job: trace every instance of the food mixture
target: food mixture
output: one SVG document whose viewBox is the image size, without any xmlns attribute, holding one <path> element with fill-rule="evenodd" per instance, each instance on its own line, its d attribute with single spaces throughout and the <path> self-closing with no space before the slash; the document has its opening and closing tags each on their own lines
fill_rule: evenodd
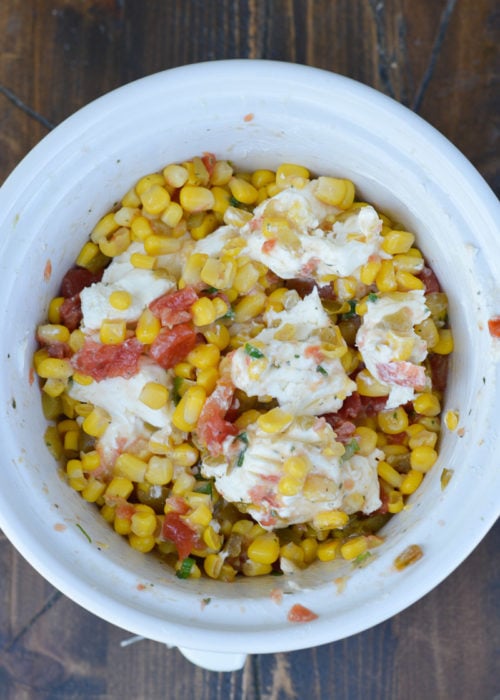
<svg viewBox="0 0 500 700">
<path fill-rule="evenodd" d="M 305 167 L 285 162 L 274 171 L 262 169 L 246 173 L 208 153 L 141 178 L 95 226 L 49 307 L 47 321 L 38 327 L 34 366 L 41 379 L 43 410 L 50 423 L 45 441 L 64 469 L 69 485 L 97 507 L 105 520 L 139 552 L 154 552 L 174 567 L 180 579 L 206 576 L 228 582 L 237 577 L 287 573 L 339 557 L 361 564 L 382 541 L 378 532 L 391 516 L 402 510 L 438 457 L 441 404 L 453 342 L 447 319 L 447 299 L 410 233 L 355 195 L 353 182 L 330 176 L 313 177 Z"/>
</svg>

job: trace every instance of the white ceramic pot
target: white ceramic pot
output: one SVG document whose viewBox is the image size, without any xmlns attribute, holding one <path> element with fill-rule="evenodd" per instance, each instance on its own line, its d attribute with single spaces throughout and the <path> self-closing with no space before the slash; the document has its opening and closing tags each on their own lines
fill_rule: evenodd
<svg viewBox="0 0 500 700">
<path fill-rule="evenodd" d="M 335 641 L 366 629 L 403 610 L 443 580 L 471 552 L 497 518 L 500 486 L 498 420 L 498 350 L 488 332 L 487 318 L 500 313 L 500 247 L 494 241 L 500 216 L 498 201 L 472 166 L 448 141 L 413 113 L 369 88 L 337 75 L 307 67 L 273 62 L 240 60 L 205 63 L 166 71 L 125 86 L 93 102 L 57 127 L 21 162 L 0 190 L 0 320 L 2 487 L 0 491 L 0 527 L 33 567 L 66 595 L 95 614 L 134 633 L 178 647 L 195 662 L 213 669 L 240 668 L 246 654 L 293 650 Z M 242 579 L 230 585 L 209 580 L 181 581 L 155 559 L 135 552 L 62 480 L 43 442 L 44 424 L 37 382 L 29 383 L 35 326 L 45 318 L 48 303 L 95 222 L 141 175 L 209 150 L 246 168 L 273 166 L 285 161 L 306 164 L 313 172 L 351 178 L 363 196 L 416 232 L 420 246 L 448 293 L 455 343 L 445 407 L 460 411 L 460 431 L 443 433 L 439 459 L 406 510 L 393 519 L 385 529 L 386 540 L 368 565 L 353 572 L 338 569 L 336 562 L 316 565 L 291 578 Z M 420 544 L 425 556 L 402 572 L 394 570 L 393 560 L 410 544 Z M 286 613 L 297 602 L 318 613 L 318 619 L 308 624 L 290 624 Z M 440 480 L 442 468 L 455 470 L 447 489 L 442 490 Z M 269 593 L 279 587 L 286 592 L 280 605 L 273 601 Z M 342 593 L 332 581 L 344 573 L 349 577 Z"/>
</svg>

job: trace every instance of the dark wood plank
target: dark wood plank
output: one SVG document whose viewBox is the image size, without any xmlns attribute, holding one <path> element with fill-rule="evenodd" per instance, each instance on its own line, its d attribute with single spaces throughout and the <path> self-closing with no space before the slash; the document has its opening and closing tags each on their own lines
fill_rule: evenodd
<svg viewBox="0 0 500 700">
<path fill-rule="evenodd" d="M 500 192 L 498 142 L 499 13 L 494 0 L 255 0 L 149 0 L 1 0 L 0 11 L 0 183 L 20 159 L 53 127 L 80 107 L 113 88 L 150 73 L 191 62 L 236 57 L 267 58 L 309 64 L 355 78 L 391 96 L 423 116 L 456 144 L 495 188 Z M 500 645 L 498 596 L 500 527 L 496 527 L 459 569 L 430 594 L 403 613 L 367 632 L 317 649 L 249 658 L 244 670 L 234 674 L 213 674 L 192 666 L 175 650 L 147 640 L 121 646 L 131 635 L 94 617 L 58 593 L 27 565 L 2 535 L 0 544 L 0 700 L 68 698 L 178 698 L 268 700 L 319 698 L 383 700 L 494 698 L 500 694 L 495 653 Z"/>
</svg>

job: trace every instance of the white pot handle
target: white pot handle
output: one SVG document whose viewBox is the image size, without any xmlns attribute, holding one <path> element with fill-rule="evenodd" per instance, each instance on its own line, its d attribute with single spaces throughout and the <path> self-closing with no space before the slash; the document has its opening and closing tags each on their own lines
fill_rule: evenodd
<svg viewBox="0 0 500 700">
<path fill-rule="evenodd" d="M 216 652 L 188 649 L 179 647 L 179 651 L 183 654 L 183 656 L 196 665 L 208 670 L 220 672 L 229 672 L 241 670 L 246 662 L 247 655 L 243 653 L 220 652 Z"/>
</svg>

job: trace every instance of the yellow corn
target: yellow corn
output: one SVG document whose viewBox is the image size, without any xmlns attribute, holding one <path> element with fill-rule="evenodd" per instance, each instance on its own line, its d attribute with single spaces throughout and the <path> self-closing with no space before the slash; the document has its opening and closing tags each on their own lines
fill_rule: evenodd
<svg viewBox="0 0 500 700">
<path fill-rule="evenodd" d="M 195 477 L 185 472 L 178 475 L 174 480 L 172 488 L 172 495 L 185 495 L 189 492 L 192 491 L 196 483 Z M 165 508 L 165 512 L 167 512 L 168 506 L 166 503 Z"/>
<path fill-rule="evenodd" d="M 357 374 L 356 379 L 357 389 L 360 395 L 373 397 L 382 396 L 387 396 L 389 392 L 387 387 L 379 382 L 372 376 L 368 370 L 364 369 Z"/>
<path fill-rule="evenodd" d="M 219 221 L 216 215 L 212 212 L 208 212 L 206 213 L 200 213 L 193 215 L 201 218 L 195 222 L 188 226 L 190 231 L 191 237 L 195 240 L 201 240 L 214 231 L 219 226 Z"/>
<path fill-rule="evenodd" d="M 42 324 L 37 327 L 37 337 L 39 341 L 47 344 L 59 342 L 62 343 L 68 343 L 70 336 L 70 332 L 66 326 L 58 324 Z"/>
<path fill-rule="evenodd" d="M 205 528 L 209 525 L 212 519 L 213 515 L 211 510 L 206 504 L 201 504 L 187 517 L 192 524 L 201 526 Z"/>
<path fill-rule="evenodd" d="M 152 456 L 148 462 L 144 477 L 146 482 L 155 485 L 162 486 L 167 484 L 172 480 L 174 471 L 172 461 L 166 457 Z"/>
<path fill-rule="evenodd" d="M 47 420 L 54 420 L 58 418 L 62 411 L 62 399 L 59 397 L 53 397 L 43 392 L 41 399 L 42 404 L 42 408 L 44 416 Z"/>
<path fill-rule="evenodd" d="M 403 271 L 396 271 L 395 276 L 397 285 L 399 289 L 403 291 L 424 289 L 425 287 L 424 282 L 413 274 L 409 272 Z"/>
<path fill-rule="evenodd" d="M 106 483 L 105 483 L 93 478 L 89 479 L 81 493 L 82 498 L 88 502 L 95 503 L 104 494 L 106 487 Z"/>
<path fill-rule="evenodd" d="M 248 557 L 254 562 L 262 564 L 272 564 L 279 558 L 280 550 L 279 539 L 275 533 L 266 533 L 255 538 L 248 548 Z"/>
<path fill-rule="evenodd" d="M 157 410 L 165 406 L 167 402 L 169 394 L 168 389 L 163 385 L 157 382 L 147 382 L 142 389 L 139 397 L 140 401 L 149 407 L 149 408 Z"/>
<path fill-rule="evenodd" d="M 75 452 L 78 450 L 79 440 L 79 430 L 70 430 L 65 433 L 64 437 L 63 446 L 66 451 L 71 451 Z"/>
<path fill-rule="evenodd" d="M 132 298 L 130 293 L 126 291 L 122 290 L 116 290 L 111 293 L 109 297 L 109 302 L 112 307 L 118 310 L 125 310 L 129 308 L 132 302 Z"/>
<path fill-rule="evenodd" d="M 215 201 L 214 196 L 210 190 L 204 187 L 192 185 L 184 185 L 180 191 L 179 201 L 185 211 L 192 212 L 206 211 L 212 209 Z"/>
<path fill-rule="evenodd" d="M 106 487 L 105 496 L 110 502 L 117 499 L 128 499 L 134 488 L 134 486 L 130 479 L 119 476 L 114 476 Z"/>
<path fill-rule="evenodd" d="M 125 340 L 126 334 L 126 322 L 123 320 L 109 319 L 105 319 L 102 323 L 100 330 L 100 339 L 103 344 L 120 344 Z"/>
<path fill-rule="evenodd" d="M 92 265 L 92 263 L 95 259 L 99 253 L 99 246 L 92 241 L 87 241 L 83 246 L 75 261 L 77 266 L 87 268 Z"/>
<path fill-rule="evenodd" d="M 257 189 L 249 182 L 239 177 L 232 177 L 227 184 L 233 197 L 240 202 L 244 204 L 252 204 L 256 202 L 258 195 Z"/>
<path fill-rule="evenodd" d="M 257 283 L 259 278 L 259 272 L 250 261 L 239 268 L 236 274 L 233 284 L 234 289 L 238 292 L 239 295 L 247 295 Z"/>
<path fill-rule="evenodd" d="M 351 539 L 346 542 L 340 547 L 340 551 L 343 558 L 347 560 L 351 560 L 354 559 L 362 554 L 367 551 L 368 547 L 368 543 L 367 539 L 363 536 L 359 536 Z"/>
<path fill-rule="evenodd" d="M 444 355 L 449 354 L 453 351 L 454 346 L 453 337 L 450 329 L 439 329 L 439 339 L 432 349 L 433 352 Z"/>
<path fill-rule="evenodd" d="M 50 323 L 55 324 L 59 324 L 61 320 L 60 315 L 60 309 L 65 300 L 64 297 L 55 297 L 50 301 L 48 311 L 48 319 Z"/>
<path fill-rule="evenodd" d="M 423 268 L 424 262 L 421 256 L 416 256 L 411 252 L 416 249 L 412 249 L 405 254 L 398 254 L 394 256 L 393 261 L 397 272 L 406 272 L 414 274 L 420 272 Z"/>
<path fill-rule="evenodd" d="M 195 379 L 195 367 L 190 363 L 185 361 L 178 363 L 174 366 L 174 374 L 179 377 L 192 380 Z"/>
<path fill-rule="evenodd" d="M 408 442 L 408 446 L 413 450 L 417 447 L 425 446 L 429 447 L 434 448 L 437 442 L 438 436 L 436 432 L 425 429 L 423 425 L 419 424 L 414 424 L 414 426 L 409 426 L 412 427 L 419 428 L 419 430 L 411 434 Z"/>
<path fill-rule="evenodd" d="M 119 255 L 125 251 L 129 247 L 131 240 L 131 234 L 129 228 L 121 227 L 108 238 L 104 238 L 99 241 L 99 247 L 101 252 L 108 257 L 114 257 Z"/>
<path fill-rule="evenodd" d="M 155 532 L 157 525 L 157 521 L 156 516 L 153 511 L 149 512 L 142 512 L 141 511 L 133 513 L 131 520 L 131 532 L 142 538 L 143 537 L 151 536 Z"/>
<path fill-rule="evenodd" d="M 353 299 L 356 294 L 357 288 L 357 283 L 354 277 L 346 277 L 344 278 L 339 278 L 335 279 L 334 284 L 334 289 L 335 293 L 339 300 L 344 301 L 348 300 Z"/>
<path fill-rule="evenodd" d="M 444 417 L 444 421 L 446 426 L 450 431 L 454 431 L 458 427 L 459 419 L 459 415 L 457 411 L 448 410 Z"/>
<path fill-rule="evenodd" d="M 344 209 L 348 209 L 352 204 L 354 200 L 355 190 L 353 183 L 348 180 L 324 176 L 320 176 L 317 181 L 317 185 L 314 193 L 317 198 L 324 203 Z"/>
<path fill-rule="evenodd" d="M 160 320 L 148 309 L 145 309 L 142 313 L 138 320 L 135 332 L 137 339 L 144 344 L 150 344 L 155 340 L 159 333 L 161 328 Z"/>
<path fill-rule="evenodd" d="M 213 301 L 207 297 L 202 297 L 193 303 L 190 310 L 192 315 L 193 323 L 197 326 L 203 326 L 208 325 L 214 322 L 216 318 L 216 312 Z"/>
<path fill-rule="evenodd" d="M 339 541 L 334 539 L 328 539 L 318 544 L 316 552 L 316 557 L 321 561 L 325 562 L 334 560 L 336 558 L 339 548 Z"/>
<path fill-rule="evenodd" d="M 427 392 L 418 395 L 413 402 L 413 407 L 417 413 L 427 416 L 437 416 L 441 410 L 440 402 L 436 395 Z"/>
<path fill-rule="evenodd" d="M 219 377 L 219 373 L 216 367 L 209 367 L 207 368 L 198 370 L 196 377 L 196 383 L 203 387 L 208 395 L 215 389 L 216 384 Z"/>
<path fill-rule="evenodd" d="M 292 476 L 283 476 L 278 483 L 278 491 L 281 495 L 290 497 L 297 495 L 301 491 L 303 484 L 303 478 L 302 480 Z"/>
<path fill-rule="evenodd" d="M 129 535 L 131 531 L 131 522 L 129 518 L 124 518 L 119 516 L 115 514 L 113 523 L 113 527 L 116 532 L 121 535 Z"/>
<path fill-rule="evenodd" d="M 123 206 L 114 214 L 115 220 L 120 226 L 130 227 L 135 217 L 140 214 L 140 210 L 136 207 Z"/>
<path fill-rule="evenodd" d="M 392 260 L 382 260 L 381 262 L 380 269 L 376 276 L 375 281 L 376 285 L 381 292 L 391 292 L 397 290 L 397 281 L 396 281 L 394 265 Z"/>
<path fill-rule="evenodd" d="M 265 187 L 270 184 L 275 182 L 276 177 L 274 172 L 270 170 L 264 169 L 260 169 L 253 172 L 251 176 L 251 182 L 254 187 L 258 189 Z"/>
<path fill-rule="evenodd" d="M 174 188 L 180 188 L 187 182 L 189 174 L 187 169 L 184 166 L 176 164 L 170 164 L 163 169 L 163 176 L 167 185 L 168 185 Z"/>
<path fill-rule="evenodd" d="M 403 481 L 403 476 L 392 467 L 388 462 L 384 461 L 379 461 L 377 468 L 377 472 L 380 477 L 391 486 L 395 488 L 399 488 Z"/>
<path fill-rule="evenodd" d="M 287 428 L 293 420 L 293 416 L 290 414 L 277 407 L 259 416 L 257 423 L 260 429 L 267 433 L 272 433 L 270 434 L 281 432 Z"/>
<path fill-rule="evenodd" d="M 62 443 L 61 438 L 55 426 L 48 426 L 44 434 L 44 440 L 47 447 L 49 451 L 56 460 L 60 460 L 62 456 L 63 452 L 63 447 Z"/>
<path fill-rule="evenodd" d="M 158 173 L 153 173 L 144 176 L 136 183 L 135 188 L 137 195 L 140 197 L 143 193 L 154 185 L 158 185 L 162 186 L 165 184 L 165 180 L 162 174 Z"/>
<path fill-rule="evenodd" d="M 220 351 L 217 345 L 209 343 L 205 344 L 198 344 L 188 355 L 186 360 L 198 369 L 206 369 L 211 367 L 215 367 L 218 365 L 220 358 Z"/>
<path fill-rule="evenodd" d="M 118 229 L 119 227 L 115 220 L 113 213 L 108 213 L 98 221 L 98 222 L 91 233 L 91 240 L 95 243 L 99 243 L 103 239 L 104 239 Z"/>
<path fill-rule="evenodd" d="M 417 470 L 415 471 L 426 473 L 434 464 L 438 457 L 438 453 L 430 446 L 424 445 L 413 448 L 410 455 L 410 462 L 412 469 Z"/>
<path fill-rule="evenodd" d="M 331 511 L 323 511 L 316 514 L 313 519 L 313 526 L 319 530 L 327 530 L 341 528 L 345 526 L 349 520 L 349 516 L 345 512 L 338 510 L 333 510 Z"/>
<path fill-rule="evenodd" d="M 318 546 L 318 543 L 316 539 L 312 537 L 307 537 L 300 542 L 300 546 L 304 552 L 304 562 L 307 564 L 312 563 L 316 558 Z"/>
<path fill-rule="evenodd" d="M 134 549 L 143 553 L 150 552 L 154 547 L 156 543 L 155 537 L 152 535 L 141 536 L 131 532 L 128 535 L 129 545 Z"/>
<path fill-rule="evenodd" d="M 391 490 L 389 494 L 387 507 L 389 513 L 395 513 L 399 512 L 403 509 L 404 505 L 404 501 L 401 492 L 395 490 Z"/>
<path fill-rule="evenodd" d="M 72 331 L 70 335 L 69 345 L 72 351 L 75 353 L 82 349 L 85 343 L 85 334 L 79 329 L 75 329 L 77 330 Z"/>
<path fill-rule="evenodd" d="M 183 431 L 190 432 L 195 426 L 204 404 L 206 397 L 206 393 L 203 387 L 197 385 L 189 388 L 178 403 L 172 416 L 172 422 L 178 428 Z"/>
<path fill-rule="evenodd" d="M 73 373 L 73 368 L 69 360 L 49 357 L 41 360 L 36 369 L 39 376 L 46 379 L 59 379 L 64 380 L 69 378 Z"/>
<path fill-rule="evenodd" d="M 378 425 L 383 432 L 390 435 L 397 434 L 405 431 L 408 426 L 408 416 L 403 407 L 400 406 L 394 409 L 385 410 L 380 412 L 377 417 Z"/>
<path fill-rule="evenodd" d="M 179 251 L 181 246 L 180 241 L 176 238 L 164 235 L 156 234 L 152 234 L 144 239 L 144 248 L 147 255 L 154 256 L 171 254 Z"/>
<path fill-rule="evenodd" d="M 358 426 L 354 436 L 359 446 L 359 454 L 363 456 L 368 456 L 372 453 L 376 446 L 377 440 L 377 434 L 373 429 L 363 426 Z"/>
<path fill-rule="evenodd" d="M 276 185 L 281 188 L 287 187 L 291 185 L 302 184 L 303 181 L 307 181 L 310 176 L 309 170 L 303 166 L 292 163 L 283 163 L 277 168 L 275 178 Z M 270 182 L 265 184 L 272 184 L 272 179 Z"/>
<path fill-rule="evenodd" d="M 264 310 L 266 305 L 267 299 L 266 295 L 262 292 L 257 292 L 245 297 L 238 302 L 234 309 L 236 323 L 243 323 L 261 314 Z"/>
<path fill-rule="evenodd" d="M 217 289 L 229 289 L 233 284 L 237 269 L 235 263 L 231 261 L 223 262 L 214 258 L 208 258 L 204 264 L 200 272 L 200 279 L 206 284 Z M 185 277 L 185 273 L 183 273 L 184 279 Z"/>
<path fill-rule="evenodd" d="M 415 492 L 419 486 L 423 478 L 423 472 L 411 469 L 404 477 L 399 489 L 403 495 L 409 495 Z"/>
<path fill-rule="evenodd" d="M 82 429 L 89 435 L 97 438 L 102 437 L 111 421 L 109 414 L 103 409 L 99 407 L 95 407 L 85 418 L 82 424 Z"/>
<path fill-rule="evenodd" d="M 116 460 L 114 467 L 114 472 L 117 476 L 121 476 L 129 479 L 134 482 L 143 482 L 144 480 L 146 471 L 148 466 L 146 462 L 133 454 L 124 452 L 120 454 Z"/>
<path fill-rule="evenodd" d="M 198 461 L 199 455 L 199 451 L 195 446 L 188 442 L 184 442 L 174 447 L 171 452 L 171 457 L 174 463 L 178 466 L 186 467 L 191 467 Z"/>
<path fill-rule="evenodd" d="M 84 472 L 91 472 L 96 470 L 100 466 L 101 460 L 98 452 L 94 450 L 90 451 L 90 452 L 82 454 L 81 459 Z"/>
<path fill-rule="evenodd" d="M 142 216 L 138 216 L 140 217 L 135 218 L 131 225 L 131 231 L 133 240 L 138 241 L 143 241 L 153 233 L 149 220 Z"/>
<path fill-rule="evenodd" d="M 215 579 L 219 578 L 224 562 L 224 558 L 220 555 L 211 553 L 207 555 L 204 560 L 203 565 L 205 573 L 211 578 Z"/>
<path fill-rule="evenodd" d="M 391 230 L 384 236 L 381 247 L 385 252 L 391 255 L 407 253 L 412 246 L 415 239 L 415 235 L 407 231 Z"/>
<path fill-rule="evenodd" d="M 379 273 L 381 265 L 381 261 L 377 260 L 378 261 L 370 261 L 364 264 L 360 269 L 360 279 L 362 283 L 366 285 L 370 285 L 374 283 L 377 275 Z"/>
<path fill-rule="evenodd" d="M 140 204 L 140 200 L 135 190 L 135 187 L 133 187 L 123 196 L 121 204 L 125 207 L 132 207 L 137 208 Z"/>
<path fill-rule="evenodd" d="M 304 456 L 291 456 L 284 461 L 283 468 L 284 473 L 289 476 L 299 480 L 305 479 L 311 467 L 310 461 Z"/>
<path fill-rule="evenodd" d="M 153 270 L 156 266 L 156 258 L 153 256 L 136 252 L 131 254 L 130 259 L 130 263 L 136 268 L 140 269 Z"/>
<path fill-rule="evenodd" d="M 215 186 L 223 186 L 227 184 L 231 178 L 233 174 L 233 169 L 229 162 L 225 161 L 216 161 L 215 165 L 214 165 L 211 177 L 211 183 Z"/>
<path fill-rule="evenodd" d="M 161 221 L 173 229 L 178 226 L 182 219 L 184 213 L 182 207 L 176 202 L 170 202 L 161 215 Z M 173 231 L 171 235 L 174 235 Z"/>
<path fill-rule="evenodd" d="M 210 526 L 206 527 L 203 533 L 203 540 L 206 545 L 209 549 L 218 550 L 222 547 L 223 541 L 223 536 L 215 531 L 212 526 L 208 525 Z"/>
</svg>

